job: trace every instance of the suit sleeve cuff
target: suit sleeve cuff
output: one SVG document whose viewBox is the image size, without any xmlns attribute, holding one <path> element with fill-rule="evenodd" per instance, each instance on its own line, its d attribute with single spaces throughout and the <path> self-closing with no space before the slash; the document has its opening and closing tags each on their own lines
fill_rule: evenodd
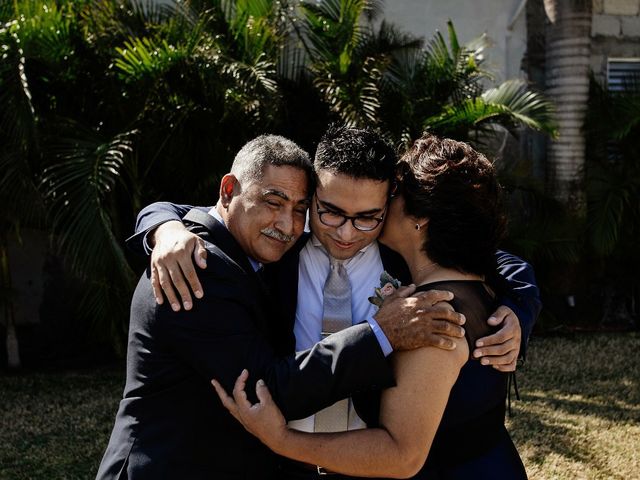
<svg viewBox="0 0 640 480">
<path fill-rule="evenodd" d="M 371 318 L 367 320 L 380 346 L 385 357 L 389 356 L 394 351 L 388 339 L 375 319 Z"/>
<path fill-rule="evenodd" d="M 144 233 L 142 239 L 142 246 L 145 254 L 149 257 L 152 253 L 153 249 L 150 245 L 149 240 L 149 234 L 157 229 L 161 225 L 170 221 L 173 221 L 173 218 L 168 220 L 164 220 L 157 223 L 147 229 Z"/>
<path fill-rule="evenodd" d="M 143 247 L 144 251 L 147 256 L 150 256 L 152 252 L 152 249 L 150 245 L 149 246 L 148 236 L 150 232 L 151 231 L 148 231 L 144 233 L 143 240 Z"/>
</svg>

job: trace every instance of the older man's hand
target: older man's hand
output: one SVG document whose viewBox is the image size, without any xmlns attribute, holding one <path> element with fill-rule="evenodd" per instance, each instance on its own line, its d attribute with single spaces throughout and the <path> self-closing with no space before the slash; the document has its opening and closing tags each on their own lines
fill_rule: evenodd
<svg viewBox="0 0 640 480">
<path fill-rule="evenodd" d="M 464 336 L 464 330 L 461 326 L 465 321 L 464 315 L 455 312 L 452 306 L 447 302 L 453 299 L 453 293 L 446 291 L 439 291 L 435 290 L 417 293 L 414 297 L 415 286 L 401 287 L 392 295 L 386 298 L 383 305 L 374 317 L 391 344 L 394 350 L 409 350 L 426 346 L 433 346 L 450 351 L 456 347 L 452 338 L 460 338 Z"/>
</svg>

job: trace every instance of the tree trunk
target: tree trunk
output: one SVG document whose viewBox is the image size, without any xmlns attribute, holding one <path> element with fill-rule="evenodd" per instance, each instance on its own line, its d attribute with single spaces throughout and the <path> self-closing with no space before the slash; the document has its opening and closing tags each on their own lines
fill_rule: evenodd
<svg viewBox="0 0 640 480">
<path fill-rule="evenodd" d="M 6 336 L 7 364 L 9 368 L 18 369 L 21 365 L 18 340 L 15 325 L 15 318 L 11 296 L 11 281 L 8 258 L 8 251 L 4 238 L 0 238 L 0 266 L 0 286 L 5 292 L 4 299 L 4 313 L 6 324 Z"/>
<path fill-rule="evenodd" d="M 548 17 L 545 74 L 547 95 L 555 102 L 559 135 L 558 139 L 550 143 L 547 161 L 547 185 L 550 192 L 574 213 L 583 218 L 586 213 L 586 196 L 584 182 L 585 144 L 583 129 L 589 91 L 590 41 L 592 10 L 592 0 L 544 0 L 545 11 Z"/>
<path fill-rule="evenodd" d="M 7 364 L 10 369 L 18 369 L 21 365 L 18 340 L 15 327 L 14 317 L 11 305 L 7 305 L 6 311 L 7 315 L 6 341 L 7 357 Z"/>
<path fill-rule="evenodd" d="M 522 61 L 522 70 L 526 72 L 526 76 L 533 89 L 543 92 L 545 88 L 545 64 L 546 46 L 545 27 L 547 20 L 543 0 L 529 0 L 526 4 L 527 49 Z M 549 139 L 547 135 L 530 129 L 524 129 L 521 135 L 521 143 L 525 158 L 530 159 L 532 163 L 532 174 L 535 181 L 543 182 L 545 177 Z"/>
</svg>

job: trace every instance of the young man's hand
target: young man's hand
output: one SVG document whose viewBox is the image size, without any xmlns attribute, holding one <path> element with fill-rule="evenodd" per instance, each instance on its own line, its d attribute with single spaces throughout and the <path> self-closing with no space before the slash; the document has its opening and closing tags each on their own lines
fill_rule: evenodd
<svg viewBox="0 0 640 480">
<path fill-rule="evenodd" d="M 502 325 L 500 329 L 495 333 L 486 337 L 481 338 L 476 341 L 476 348 L 472 354 L 474 358 L 479 358 L 482 365 L 489 365 L 498 370 L 504 372 L 508 372 L 515 371 L 521 343 L 522 332 L 519 320 L 515 313 L 508 306 L 500 306 L 487 321 L 492 326 Z"/>
<path fill-rule="evenodd" d="M 193 303 L 191 292 L 198 298 L 202 298 L 203 290 L 194 267 L 194 262 L 202 269 L 206 268 L 206 258 L 207 254 L 202 238 L 187 230 L 180 221 L 171 221 L 163 224 L 150 233 L 149 239 L 153 248 L 151 256 L 151 282 L 155 298 L 158 304 L 164 303 L 163 291 L 174 311 L 180 311 L 181 305 L 178 294 L 186 311 L 191 310 Z"/>
</svg>

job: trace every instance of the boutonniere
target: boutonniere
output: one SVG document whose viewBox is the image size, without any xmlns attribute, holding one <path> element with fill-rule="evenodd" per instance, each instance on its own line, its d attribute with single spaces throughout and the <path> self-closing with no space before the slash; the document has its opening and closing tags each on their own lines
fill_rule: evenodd
<svg viewBox="0 0 640 480">
<path fill-rule="evenodd" d="M 376 295 L 368 298 L 369 302 L 377 306 L 377 307 L 381 307 L 386 297 L 391 295 L 401 286 L 401 282 L 390 275 L 385 271 L 383 271 L 380 277 L 380 287 L 374 289 Z"/>
</svg>

